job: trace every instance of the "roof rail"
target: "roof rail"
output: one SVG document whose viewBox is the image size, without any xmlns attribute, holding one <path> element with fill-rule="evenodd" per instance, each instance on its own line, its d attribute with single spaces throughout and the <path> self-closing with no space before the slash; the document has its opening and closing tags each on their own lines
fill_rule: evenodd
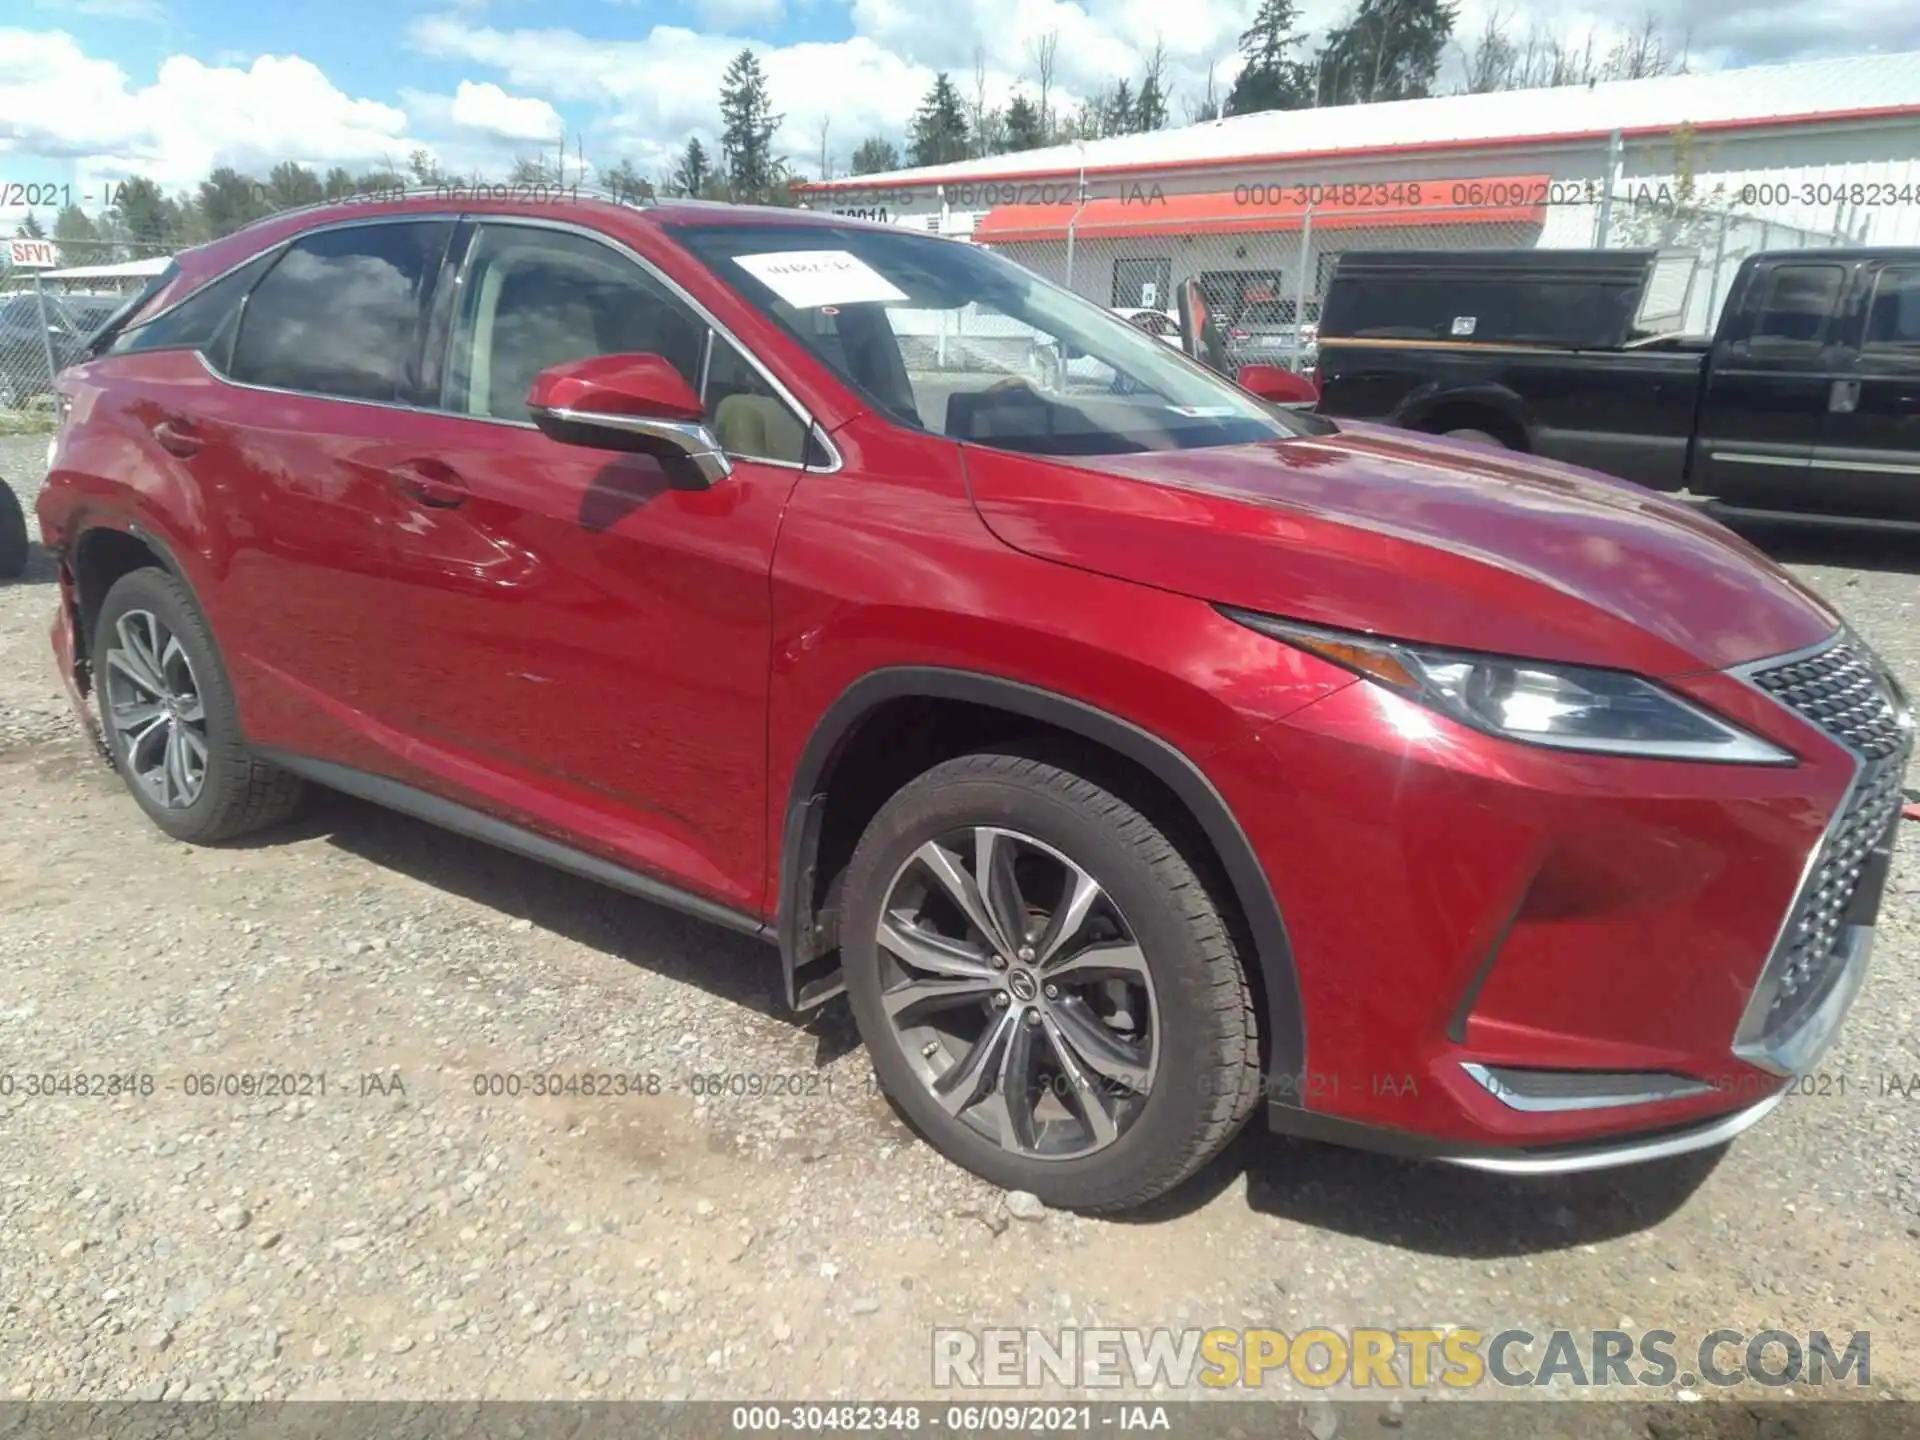
<svg viewBox="0 0 1920 1440">
<path fill-rule="evenodd" d="M 481 181 L 450 181 L 424 185 L 400 185 L 343 195 L 282 209 L 248 222 L 236 233 L 288 217 L 332 208 L 426 198 L 459 201 L 525 198 L 552 202 L 560 199 L 594 200 L 643 209 L 658 202 L 651 189 L 643 195 L 619 192 L 575 182 Z"/>
</svg>

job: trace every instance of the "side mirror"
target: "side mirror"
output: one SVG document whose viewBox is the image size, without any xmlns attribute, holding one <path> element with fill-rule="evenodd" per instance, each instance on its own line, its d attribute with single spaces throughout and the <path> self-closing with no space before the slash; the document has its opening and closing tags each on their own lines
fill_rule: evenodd
<svg viewBox="0 0 1920 1440">
<path fill-rule="evenodd" d="M 1263 364 L 1250 364 L 1241 367 L 1235 378 L 1239 386 L 1260 399 L 1283 404 L 1317 404 L 1319 397 L 1318 388 L 1310 378 L 1278 366 Z"/>
<path fill-rule="evenodd" d="M 544 434 L 561 443 L 647 454 L 676 463 L 671 469 L 688 478 L 683 488 L 707 489 L 731 474 L 731 465 L 707 420 L 700 398 L 677 369 L 658 354 L 636 353 L 596 356 L 552 366 L 536 375 L 527 397 L 534 423 Z"/>
</svg>

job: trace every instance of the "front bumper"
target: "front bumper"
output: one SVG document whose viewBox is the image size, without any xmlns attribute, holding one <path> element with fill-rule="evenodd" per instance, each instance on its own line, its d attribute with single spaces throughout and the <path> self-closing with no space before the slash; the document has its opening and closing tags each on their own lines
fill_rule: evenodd
<svg viewBox="0 0 1920 1440">
<path fill-rule="evenodd" d="M 1483 736 L 1363 682 L 1296 713 L 1233 756 L 1237 780 L 1266 792 L 1256 807 L 1230 796 L 1272 878 L 1293 946 L 1305 1019 L 1306 1058 L 1299 1073 L 1270 1080 L 1269 1120 L 1273 1130 L 1518 1175 L 1604 1168 L 1719 1145 L 1764 1117 L 1831 1044 L 1863 981 L 1898 812 L 1896 783 L 1912 747 L 1911 717 L 1902 713 L 1897 750 L 1874 759 L 1738 674 L 1692 677 L 1681 688 L 1801 757 L 1790 769 L 1573 756 Z M 1814 975 L 1790 943 L 1812 927 L 1833 962 Z M 1788 981 L 1800 988 L 1785 1011 L 1776 1000 Z"/>
</svg>

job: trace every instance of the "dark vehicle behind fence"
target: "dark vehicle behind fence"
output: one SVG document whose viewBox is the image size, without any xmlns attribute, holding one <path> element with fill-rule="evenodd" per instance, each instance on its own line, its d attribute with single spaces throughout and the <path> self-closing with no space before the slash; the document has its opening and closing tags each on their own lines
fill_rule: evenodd
<svg viewBox="0 0 1920 1440">
<path fill-rule="evenodd" d="M 1348 252 L 1330 282 L 1320 329 L 1321 412 L 1488 443 L 1599 469 L 1656 488 L 1712 496 L 1728 512 L 1785 512 L 1834 521 L 1920 526 L 1920 249 L 1832 250 L 1758 253 L 1741 264 L 1712 337 L 1677 333 L 1689 301 L 1692 255 L 1673 251 Z"/>
<path fill-rule="evenodd" d="M 47 292 L 43 295 L 27 290 L 0 296 L 0 409 L 14 408 L 51 393 L 52 374 L 77 358 L 82 344 L 122 303 L 121 297 Z"/>
</svg>

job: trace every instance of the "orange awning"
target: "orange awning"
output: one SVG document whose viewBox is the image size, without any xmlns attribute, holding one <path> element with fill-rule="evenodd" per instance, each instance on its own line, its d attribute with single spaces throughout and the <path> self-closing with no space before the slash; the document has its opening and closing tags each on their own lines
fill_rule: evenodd
<svg viewBox="0 0 1920 1440">
<path fill-rule="evenodd" d="M 1559 193 L 1576 187 L 1544 176 L 1506 176 L 1489 178 L 1321 183 L 1250 183 L 1222 192 L 1165 194 L 1157 186 L 1123 183 L 1119 195 L 1091 199 L 1077 212 L 1072 204 L 1011 204 L 994 207 L 978 222 L 972 238 L 985 242 L 1065 240 L 1070 222 L 1076 239 L 1143 237 L 1174 234 L 1292 231 L 1303 229 L 1310 211 L 1315 230 L 1504 223 L 1543 223 L 1548 205 L 1585 198 Z"/>
</svg>

